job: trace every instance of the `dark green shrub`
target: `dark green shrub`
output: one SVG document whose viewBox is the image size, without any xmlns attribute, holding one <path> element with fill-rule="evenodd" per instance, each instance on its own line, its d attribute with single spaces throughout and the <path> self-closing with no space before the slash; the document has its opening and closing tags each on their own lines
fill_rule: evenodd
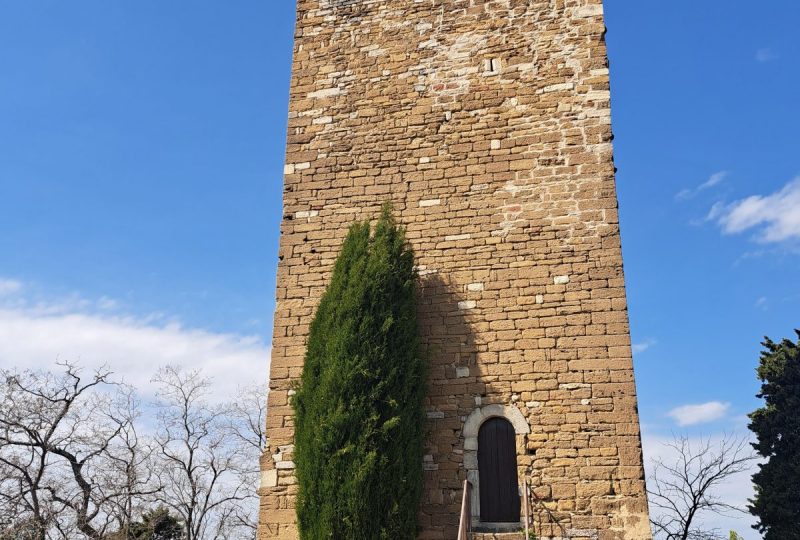
<svg viewBox="0 0 800 540">
<path fill-rule="evenodd" d="M 763 534 L 765 540 L 779 540 L 800 539 L 800 329 L 797 344 L 786 338 L 779 343 L 765 339 L 757 373 L 762 384 L 758 397 L 764 400 L 764 406 L 750 414 L 750 429 L 755 434 L 757 442 L 753 445 L 760 457 L 765 460 L 753 477 L 756 494 L 749 508 L 750 512 L 758 518 L 758 524 L 754 527 Z"/>
<path fill-rule="evenodd" d="M 180 540 L 183 536 L 183 525 L 180 520 L 170 514 L 167 508 L 161 506 L 153 510 L 144 514 L 141 522 L 134 523 L 131 528 L 130 535 L 130 540 Z"/>
<path fill-rule="evenodd" d="M 302 376 L 292 403 L 295 411 L 295 459 L 299 491 L 296 511 L 302 540 L 334 539 L 339 540 L 416 539 L 417 514 L 422 487 L 423 399 L 426 374 L 421 354 L 416 308 L 416 277 L 413 253 L 406 243 L 404 233 L 393 221 L 390 208 L 386 205 L 372 235 L 369 223 L 355 223 L 350 229 L 334 267 L 332 278 L 311 324 Z"/>
</svg>

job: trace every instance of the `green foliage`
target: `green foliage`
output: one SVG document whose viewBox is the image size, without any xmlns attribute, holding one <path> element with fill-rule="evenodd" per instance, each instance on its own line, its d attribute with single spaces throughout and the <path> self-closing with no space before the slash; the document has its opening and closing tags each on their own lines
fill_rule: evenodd
<svg viewBox="0 0 800 540">
<path fill-rule="evenodd" d="M 334 266 L 332 278 L 311 323 L 303 372 L 292 403 L 295 411 L 295 463 L 299 486 L 297 513 L 301 539 L 400 540 L 416 538 L 418 509 L 422 487 L 423 401 L 426 369 L 421 357 L 416 305 L 416 276 L 413 253 L 405 241 L 404 231 L 396 226 L 386 205 L 372 235 L 369 223 L 356 223 L 351 227 Z"/>
<path fill-rule="evenodd" d="M 129 531 L 128 540 L 179 540 L 182 538 L 183 528 L 181 521 L 171 515 L 166 507 L 159 507 L 152 511 L 144 513 L 141 521 L 131 524 Z"/>
<path fill-rule="evenodd" d="M 788 339 L 776 344 L 766 337 L 757 372 L 762 384 L 758 397 L 764 399 L 766 405 L 750 414 L 750 429 L 756 434 L 757 442 L 753 446 L 766 461 L 753 477 L 757 495 L 751 501 L 750 512 L 760 520 L 755 528 L 764 534 L 764 540 L 779 540 L 800 539 L 800 340 L 796 344 Z"/>
<path fill-rule="evenodd" d="M 731 530 L 730 533 L 729 540 L 744 540 L 741 536 L 736 533 L 735 531 Z"/>
</svg>

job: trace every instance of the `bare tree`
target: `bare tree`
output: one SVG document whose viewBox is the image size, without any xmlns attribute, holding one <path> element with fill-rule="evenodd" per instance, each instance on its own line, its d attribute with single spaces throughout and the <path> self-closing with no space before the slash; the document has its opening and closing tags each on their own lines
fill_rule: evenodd
<svg viewBox="0 0 800 540">
<path fill-rule="evenodd" d="M 717 493 L 722 484 L 733 476 L 749 469 L 750 465 L 755 458 L 745 440 L 727 436 L 716 446 L 708 438 L 694 445 L 683 435 L 664 445 L 674 453 L 674 460 L 668 462 L 663 459 L 653 460 L 654 468 L 648 483 L 648 492 L 653 515 L 651 520 L 656 537 L 666 540 L 717 540 L 725 538 L 720 531 L 704 529 L 700 524 L 700 516 L 705 513 L 724 515 L 730 512 L 745 512 L 745 510 L 726 503 Z"/>
<path fill-rule="evenodd" d="M 73 406 L 95 387 L 106 382 L 108 372 L 98 372 L 87 382 L 83 382 L 72 365 L 63 365 L 65 374 L 58 376 L 48 373 L 2 371 L 3 384 L 0 402 L 0 460 L 7 471 L 3 489 L 3 502 L 6 512 L 16 512 L 17 519 L 10 525 L 25 527 L 36 540 L 44 540 L 50 530 L 58 529 L 57 516 L 64 511 L 65 505 L 53 498 L 53 473 L 58 467 L 58 452 L 65 452 L 65 441 L 73 437 L 76 426 L 72 420 Z"/>
<path fill-rule="evenodd" d="M 267 384 L 240 388 L 235 398 L 227 410 L 227 431 L 231 439 L 240 446 L 242 454 L 237 472 L 240 483 L 245 487 L 243 503 L 236 507 L 233 517 L 236 523 L 242 530 L 241 534 L 255 539 L 258 517 L 258 501 L 257 492 L 260 475 L 259 459 L 267 446 L 266 428 L 267 392 Z"/>
<path fill-rule="evenodd" d="M 150 437 L 140 435 L 138 424 L 140 417 L 140 403 L 134 389 L 128 386 L 120 386 L 118 391 L 113 395 L 113 409 L 122 413 L 114 416 L 128 418 L 129 422 L 112 442 L 111 449 L 106 458 L 106 470 L 101 474 L 105 479 L 104 486 L 110 486 L 115 495 L 108 498 L 108 514 L 114 524 L 117 533 L 124 538 L 128 538 L 129 529 L 136 518 L 140 517 L 153 497 L 161 488 L 154 476 L 153 457 L 155 446 Z"/>
<path fill-rule="evenodd" d="M 159 389 L 154 406 L 142 408 L 133 388 L 113 381 L 111 372 L 104 368 L 85 376 L 75 364 L 62 363 L 58 372 L 0 371 L 0 540 L 56 540 L 128 538 L 147 511 L 162 504 L 179 517 L 184 531 L 182 540 L 220 540 L 254 538 L 257 514 L 256 488 L 259 476 L 258 460 L 265 446 L 266 388 L 242 388 L 231 403 L 212 405 L 206 400 L 211 384 L 198 373 L 168 367 L 160 370 L 154 380 Z M 141 411 L 155 415 L 155 422 L 143 421 Z"/>
<path fill-rule="evenodd" d="M 158 386 L 158 431 L 156 438 L 159 467 L 158 471 L 163 490 L 156 495 L 158 502 L 173 510 L 181 517 L 185 528 L 185 540 L 213 540 L 231 538 L 237 525 L 235 518 L 237 507 L 247 496 L 247 487 L 242 484 L 238 475 L 243 457 L 242 444 L 230 436 L 226 424 L 227 407 L 210 405 L 207 399 L 211 382 L 196 371 L 184 371 L 175 367 L 167 367 L 160 370 L 153 380 Z"/>
<path fill-rule="evenodd" d="M 152 491 L 138 474 L 126 477 L 121 471 L 141 468 L 142 462 L 137 458 L 139 443 L 135 435 L 136 404 L 129 389 L 119 394 L 123 387 L 112 383 L 110 370 L 100 369 L 86 379 L 74 364 L 61 363 L 62 373 L 0 371 L 0 464 L 5 474 L 0 487 L 0 515 L 12 516 L 4 528 L 18 529 L 33 540 L 54 538 L 71 539 L 79 535 L 98 540 L 106 535 L 120 515 L 119 507 L 130 507 L 133 499 Z"/>
</svg>

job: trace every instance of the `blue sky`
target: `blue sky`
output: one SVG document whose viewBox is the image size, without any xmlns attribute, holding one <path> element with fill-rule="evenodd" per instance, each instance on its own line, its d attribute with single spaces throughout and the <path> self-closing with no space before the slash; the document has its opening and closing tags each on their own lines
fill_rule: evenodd
<svg viewBox="0 0 800 540">
<path fill-rule="evenodd" d="M 0 365 L 47 366 L 57 355 L 115 362 L 133 379 L 161 362 L 180 361 L 205 366 L 222 379 L 247 380 L 257 368 L 265 374 L 272 317 L 294 5 L 288 0 L 220 2 L 68 2 L 0 2 Z M 744 427 L 743 415 L 757 406 L 754 370 L 762 336 L 789 337 L 800 321 L 800 151 L 797 134 L 800 43 L 795 37 L 800 3 L 778 0 L 760 8 L 742 0 L 678 0 L 670 2 L 607 0 L 606 7 L 623 242 L 642 421 L 650 445 L 677 431 L 713 436 Z"/>
<path fill-rule="evenodd" d="M 634 343 L 651 346 L 637 356 L 641 411 L 645 423 L 661 423 L 665 411 L 681 402 L 730 401 L 732 414 L 742 415 L 757 405 L 752 396 L 757 387 L 752 372 L 762 336 L 789 337 L 799 325 L 800 289 L 800 189 L 791 189 L 791 182 L 800 175 L 800 148 L 796 131 L 800 116 L 797 100 L 799 47 L 793 21 L 800 15 L 800 4 L 780 1 L 780 9 L 754 9 L 745 2 L 671 2 L 669 10 L 648 8 L 646 2 L 609 1 L 606 10 L 611 63 L 615 145 L 625 261 Z M 767 221 L 763 225 L 747 226 L 750 209 Z M 788 224 L 786 234 L 769 233 L 775 222 Z M 747 197 L 768 197 L 787 188 L 789 194 L 759 201 Z"/>
</svg>

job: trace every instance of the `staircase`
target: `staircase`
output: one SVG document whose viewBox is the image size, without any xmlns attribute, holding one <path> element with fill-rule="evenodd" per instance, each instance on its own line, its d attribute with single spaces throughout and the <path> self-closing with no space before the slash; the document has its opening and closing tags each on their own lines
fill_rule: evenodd
<svg viewBox="0 0 800 540">
<path fill-rule="evenodd" d="M 490 533 L 486 533 L 476 532 L 471 533 L 471 540 L 527 540 L 525 537 L 524 532 L 520 531 L 518 532 Z"/>
<path fill-rule="evenodd" d="M 472 530 L 472 522 L 470 504 L 470 495 L 472 491 L 472 484 L 467 480 L 464 481 L 464 489 L 461 501 L 461 514 L 458 526 L 458 540 L 527 540 L 529 506 L 528 491 L 528 480 L 526 479 L 524 484 L 525 504 L 525 531 L 513 531 L 513 526 L 509 527 L 509 523 L 498 530 L 507 529 L 503 532 L 485 532 Z"/>
<path fill-rule="evenodd" d="M 477 530 L 473 530 L 471 515 L 472 515 L 470 502 L 471 498 L 472 485 L 469 481 L 465 481 L 462 498 L 462 505 L 457 540 L 529 540 L 528 535 L 529 525 L 530 505 L 528 483 L 526 478 L 523 485 L 524 503 L 524 530 L 514 530 L 515 526 L 511 524 L 505 524 L 501 527 L 494 529 L 488 529 L 495 532 L 486 532 L 487 529 Z"/>
</svg>

